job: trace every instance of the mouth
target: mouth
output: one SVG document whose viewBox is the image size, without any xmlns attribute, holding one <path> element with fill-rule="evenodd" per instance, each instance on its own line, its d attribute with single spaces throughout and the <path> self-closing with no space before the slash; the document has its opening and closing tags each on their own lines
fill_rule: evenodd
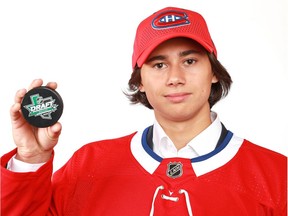
<svg viewBox="0 0 288 216">
<path fill-rule="evenodd" d="M 171 102 L 175 103 L 179 103 L 184 101 L 192 94 L 190 93 L 183 92 L 181 93 L 176 93 L 166 94 L 165 97 L 166 98 Z"/>
</svg>

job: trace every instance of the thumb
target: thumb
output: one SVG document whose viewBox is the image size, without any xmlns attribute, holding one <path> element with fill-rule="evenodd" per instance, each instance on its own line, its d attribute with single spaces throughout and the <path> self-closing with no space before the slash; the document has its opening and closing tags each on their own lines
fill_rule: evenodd
<svg viewBox="0 0 288 216">
<path fill-rule="evenodd" d="M 58 139 L 60 135 L 62 130 L 62 126 L 61 123 L 57 122 L 57 123 L 47 128 L 46 132 L 46 136 L 51 140 L 58 140 Z"/>
</svg>

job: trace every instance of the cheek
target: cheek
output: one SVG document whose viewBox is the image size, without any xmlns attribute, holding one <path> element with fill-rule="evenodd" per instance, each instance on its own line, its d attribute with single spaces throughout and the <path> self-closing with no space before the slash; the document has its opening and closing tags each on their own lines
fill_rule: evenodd
<svg viewBox="0 0 288 216">
<path fill-rule="evenodd" d="M 197 85 L 198 91 L 200 95 L 201 93 L 201 97 L 206 98 L 207 96 L 209 97 L 211 90 L 212 85 L 211 80 L 208 80 L 204 82 L 198 82 Z"/>
<path fill-rule="evenodd" d="M 202 89 L 201 93 L 203 94 L 201 95 L 208 95 L 209 97 L 211 90 L 211 86 L 207 86 L 207 87 Z"/>
<path fill-rule="evenodd" d="M 158 87 L 160 86 L 155 85 L 155 83 L 153 84 L 149 82 L 149 83 L 144 82 L 142 88 L 141 88 L 142 90 L 140 91 L 145 92 L 146 96 L 150 103 L 153 103 L 153 100 L 154 102 L 156 97 L 158 101 L 159 100 L 159 96 L 161 91 Z"/>
<path fill-rule="evenodd" d="M 139 86 L 139 90 L 142 92 L 146 92 L 146 94 L 152 93 L 157 91 L 157 88 L 159 88 L 161 84 L 160 83 L 158 79 L 154 77 L 150 76 L 145 76 L 145 74 L 143 74 L 142 77 L 141 85 Z"/>
</svg>

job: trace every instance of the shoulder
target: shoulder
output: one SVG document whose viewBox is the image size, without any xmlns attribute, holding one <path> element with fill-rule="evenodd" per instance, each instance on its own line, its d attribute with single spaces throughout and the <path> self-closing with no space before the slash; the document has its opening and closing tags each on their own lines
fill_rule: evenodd
<svg viewBox="0 0 288 216">
<path fill-rule="evenodd" d="M 120 137 L 108 139 L 105 139 L 88 143 L 84 145 L 76 151 L 65 165 L 61 169 L 71 170 L 75 173 L 80 173 L 87 172 L 93 170 L 97 167 L 100 169 L 99 164 L 101 164 L 101 170 L 111 164 L 116 164 L 120 161 L 130 157 L 131 154 L 130 147 L 131 138 L 132 139 L 136 132 L 133 133 Z M 95 166 L 96 163 L 98 166 Z"/>
<path fill-rule="evenodd" d="M 276 162 L 274 163 L 286 163 L 287 161 L 287 156 L 284 155 L 280 153 L 267 148 L 261 146 L 250 141 L 245 139 L 242 146 L 243 150 L 247 153 L 245 154 L 251 154 L 251 156 L 261 159 L 266 160 L 272 160 Z"/>
<path fill-rule="evenodd" d="M 246 166 L 246 170 L 248 170 L 253 173 L 254 176 L 261 173 L 264 173 L 263 177 L 267 177 L 275 183 L 278 182 L 282 182 L 286 181 L 287 177 L 287 157 L 284 155 L 256 144 L 251 142 L 245 139 L 239 151 L 240 154 L 237 156 L 241 156 L 237 159 L 240 159 L 243 166 Z"/>
<path fill-rule="evenodd" d="M 279 153 L 244 139 L 244 140 L 236 156 L 234 161 L 235 163 L 232 170 L 230 168 L 230 173 L 233 173 L 229 179 L 233 179 L 233 177 L 242 175 L 239 179 L 247 186 L 246 190 L 251 192 L 260 201 L 269 205 L 273 205 L 278 208 L 282 209 L 285 205 L 287 185 L 287 157 Z M 272 199 L 274 203 L 270 203 Z"/>
<path fill-rule="evenodd" d="M 84 145 L 74 153 L 77 154 L 90 153 L 94 154 L 98 152 L 98 153 L 105 152 L 109 151 L 113 149 L 113 153 L 116 149 L 119 150 L 124 149 L 126 148 L 122 148 L 126 145 L 130 146 L 130 143 L 133 137 L 136 133 L 137 132 L 133 132 L 133 133 L 123 136 L 114 138 L 100 140 L 91 142 Z"/>
</svg>

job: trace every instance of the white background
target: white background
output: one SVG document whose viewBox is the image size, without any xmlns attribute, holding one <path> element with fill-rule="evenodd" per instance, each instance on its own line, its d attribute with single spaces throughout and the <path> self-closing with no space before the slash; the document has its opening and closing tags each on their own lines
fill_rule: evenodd
<svg viewBox="0 0 288 216">
<path fill-rule="evenodd" d="M 288 13 L 287 0 L 244 0 L 240 1 L 222 0 L 173 0 L 102 1 L 72 0 L 68 1 L 54 0 L 47 1 L 37 0 L 31 1 L 27 0 L 15 1 L 0 1 L 0 97 L 1 101 L 0 112 L 0 151 L 1 155 L 15 148 L 12 138 L 9 111 L 14 99 L 14 94 L 18 89 L 27 87 L 34 78 L 43 78 L 45 82 L 58 81 L 58 90 L 64 101 L 64 113 L 60 120 L 63 125 L 63 130 L 58 146 L 56 147 L 55 170 L 64 164 L 77 149 L 88 142 L 130 134 L 139 128 L 153 124 L 153 112 L 141 106 L 132 106 L 121 91 L 126 89 L 132 71 L 131 58 L 135 31 L 139 22 L 147 16 L 163 7 L 170 6 L 184 7 L 200 12 L 205 18 L 218 51 L 218 58 L 230 73 L 234 81 L 230 94 L 213 108 L 219 115 L 225 126 L 239 136 L 288 156 L 288 117 L 287 113 L 288 73 Z"/>
</svg>

